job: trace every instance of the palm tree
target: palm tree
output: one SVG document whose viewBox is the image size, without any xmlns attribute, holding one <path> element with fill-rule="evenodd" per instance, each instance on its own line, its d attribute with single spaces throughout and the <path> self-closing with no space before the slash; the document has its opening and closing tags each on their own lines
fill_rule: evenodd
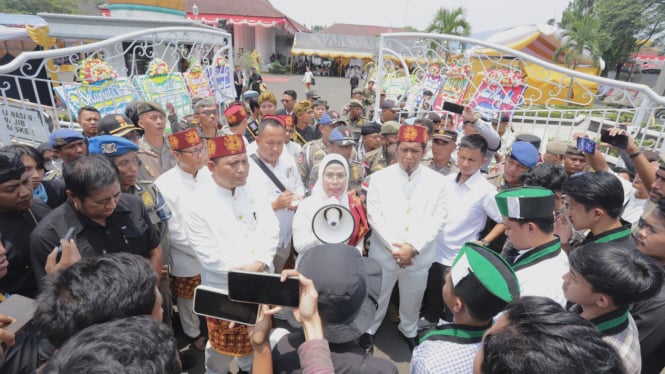
<svg viewBox="0 0 665 374">
<path fill-rule="evenodd" d="M 450 10 L 443 8 L 439 8 L 434 17 L 430 25 L 426 28 L 425 32 L 463 36 L 469 36 L 471 33 L 471 27 L 465 16 L 465 11 L 463 7 L 457 7 Z M 449 49 L 448 40 L 444 43 L 447 55 Z"/>
<path fill-rule="evenodd" d="M 562 44 L 555 51 L 553 55 L 553 59 L 556 63 L 563 57 L 564 64 L 571 69 L 575 70 L 580 63 L 590 58 L 593 66 L 599 66 L 600 57 L 599 46 L 603 41 L 605 37 L 600 31 L 600 21 L 595 17 L 588 15 L 585 15 L 573 21 L 568 29 L 564 30 L 561 35 Z M 571 79 L 568 95 L 568 99 L 572 97 L 573 79 Z"/>
<path fill-rule="evenodd" d="M 431 23 L 427 28 L 426 31 L 436 33 L 463 36 L 469 36 L 471 32 L 471 27 L 469 23 L 465 18 L 465 10 L 461 6 L 450 10 L 443 8 L 439 8 Z"/>
</svg>

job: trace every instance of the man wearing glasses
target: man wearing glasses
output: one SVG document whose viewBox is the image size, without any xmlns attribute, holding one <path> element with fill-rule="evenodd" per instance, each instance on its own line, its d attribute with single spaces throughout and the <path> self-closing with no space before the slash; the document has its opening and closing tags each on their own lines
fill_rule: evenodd
<svg viewBox="0 0 665 374">
<path fill-rule="evenodd" d="M 64 165 L 63 172 L 68 200 L 45 216 L 31 234 L 30 246 L 33 266 L 37 279 L 41 279 L 45 274 L 44 268 L 47 257 L 60 243 L 60 239 L 64 237 L 69 228 L 74 228 L 74 238 L 82 258 L 97 256 L 105 253 L 126 252 L 139 255 L 149 260 L 157 276 L 161 278 L 162 268 L 162 253 L 159 230 L 152 222 L 146 208 L 140 198 L 122 192 L 119 176 L 114 165 L 105 155 L 91 155 L 82 157 Z"/>
<path fill-rule="evenodd" d="M 293 115 L 294 108 L 297 97 L 297 93 L 293 90 L 287 90 L 283 92 L 281 101 L 283 108 L 276 111 L 276 115 Z"/>
<path fill-rule="evenodd" d="M 226 133 L 223 128 L 220 122 L 220 115 L 219 108 L 212 98 L 209 97 L 198 102 L 194 107 L 194 119 L 198 122 L 199 130 L 199 135 L 203 138 L 207 139 L 222 135 Z"/>
</svg>

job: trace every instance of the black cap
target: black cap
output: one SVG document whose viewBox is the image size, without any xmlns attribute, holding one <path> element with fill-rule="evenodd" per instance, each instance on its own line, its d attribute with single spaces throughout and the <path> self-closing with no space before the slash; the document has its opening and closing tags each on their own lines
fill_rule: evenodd
<svg viewBox="0 0 665 374">
<path fill-rule="evenodd" d="M 25 171 L 25 167 L 22 162 L 20 157 L 16 154 L 8 152 L 0 152 L 0 184 L 12 180 L 19 180 Z"/>
<path fill-rule="evenodd" d="M 363 136 L 381 132 L 381 126 L 376 123 L 373 122 L 368 124 L 361 126 L 361 135 L 363 135 Z"/>
</svg>

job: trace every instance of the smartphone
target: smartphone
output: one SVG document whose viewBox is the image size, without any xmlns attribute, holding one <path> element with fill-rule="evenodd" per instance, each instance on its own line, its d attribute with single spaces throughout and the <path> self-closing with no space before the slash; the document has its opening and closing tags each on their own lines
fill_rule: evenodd
<svg viewBox="0 0 665 374">
<path fill-rule="evenodd" d="M 196 314 L 252 326 L 256 324 L 259 313 L 260 305 L 233 301 L 219 289 L 201 285 L 196 288 L 194 294 L 193 309 Z"/>
<path fill-rule="evenodd" d="M 453 113 L 462 114 L 464 110 L 464 106 L 457 104 L 456 104 L 452 102 L 444 101 L 443 104 L 442 109 L 445 111 L 451 112 Z"/>
<path fill-rule="evenodd" d="M 0 314 L 3 314 L 12 317 L 15 321 L 5 325 L 0 324 L 0 328 L 12 333 L 15 334 L 21 331 L 33 318 L 36 307 L 34 300 L 17 294 L 12 295 L 0 304 Z"/>
<path fill-rule="evenodd" d="M 283 306 L 298 307 L 300 294 L 300 280 L 296 277 L 289 277 L 282 283 L 279 274 L 259 273 L 232 270 L 228 272 L 228 276 L 229 298 L 234 301 Z"/>
<path fill-rule="evenodd" d="M 588 138 L 582 137 L 581 137 L 577 139 L 577 148 L 583 152 L 589 153 L 591 154 L 595 153 L 596 145 L 596 143 L 592 140 Z"/>
<path fill-rule="evenodd" d="M 75 227 L 70 227 L 63 238 L 63 240 L 68 241 L 73 238 L 75 231 Z M 62 245 L 58 245 L 58 252 L 56 260 L 56 263 L 60 261 L 63 249 L 62 250 Z"/>
<path fill-rule="evenodd" d="M 623 149 L 627 148 L 628 140 L 628 136 L 624 135 L 620 135 L 610 136 L 609 131 L 610 130 L 604 129 L 601 132 L 601 142 L 606 143 L 618 148 Z"/>
</svg>

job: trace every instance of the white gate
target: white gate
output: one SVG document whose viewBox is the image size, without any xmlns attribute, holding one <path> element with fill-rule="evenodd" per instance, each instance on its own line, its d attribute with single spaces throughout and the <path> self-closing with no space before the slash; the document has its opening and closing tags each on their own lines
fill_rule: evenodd
<svg viewBox="0 0 665 374">
<path fill-rule="evenodd" d="M 662 150 L 664 146 L 663 126 L 665 122 L 665 97 L 660 96 L 646 85 L 616 81 L 565 68 L 534 56 L 547 45 L 535 45 L 532 50 L 517 51 L 498 45 L 469 38 L 449 35 L 417 33 L 381 34 L 377 69 L 375 75 L 376 87 L 383 87 L 388 98 L 395 99 L 413 113 L 421 104 L 423 91 L 430 90 L 434 95 L 432 110 L 445 114 L 440 107 L 442 101 L 448 101 L 469 103 L 485 116 L 509 115 L 515 133 L 533 133 L 545 141 L 554 138 L 570 139 L 573 132 L 582 131 L 598 134 L 602 128 L 625 125 L 634 137 L 646 148 Z M 375 113 L 379 114 L 379 89 L 376 90 Z M 580 63 L 590 62 L 589 56 L 580 56 Z M 587 69 L 593 69 L 590 63 Z"/>
<path fill-rule="evenodd" d="M 232 36 L 224 31 L 185 27 L 168 27 L 133 32 L 95 43 L 59 49 L 22 53 L 9 63 L 0 67 L 0 122 L 0 143 L 21 142 L 35 144 L 45 141 L 52 130 L 61 126 L 73 126 L 78 108 L 88 105 L 96 106 L 102 114 L 123 112 L 128 103 L 134 100 L 153 100 L 164 106 L 168 103 L 173 105 L 179 117 L 191 114 L 191 97 L 208 92 L 214 95 L 219 104 L 233 100 L 235 95 L 232 77 L 233 67 Z"/>
</svg>

